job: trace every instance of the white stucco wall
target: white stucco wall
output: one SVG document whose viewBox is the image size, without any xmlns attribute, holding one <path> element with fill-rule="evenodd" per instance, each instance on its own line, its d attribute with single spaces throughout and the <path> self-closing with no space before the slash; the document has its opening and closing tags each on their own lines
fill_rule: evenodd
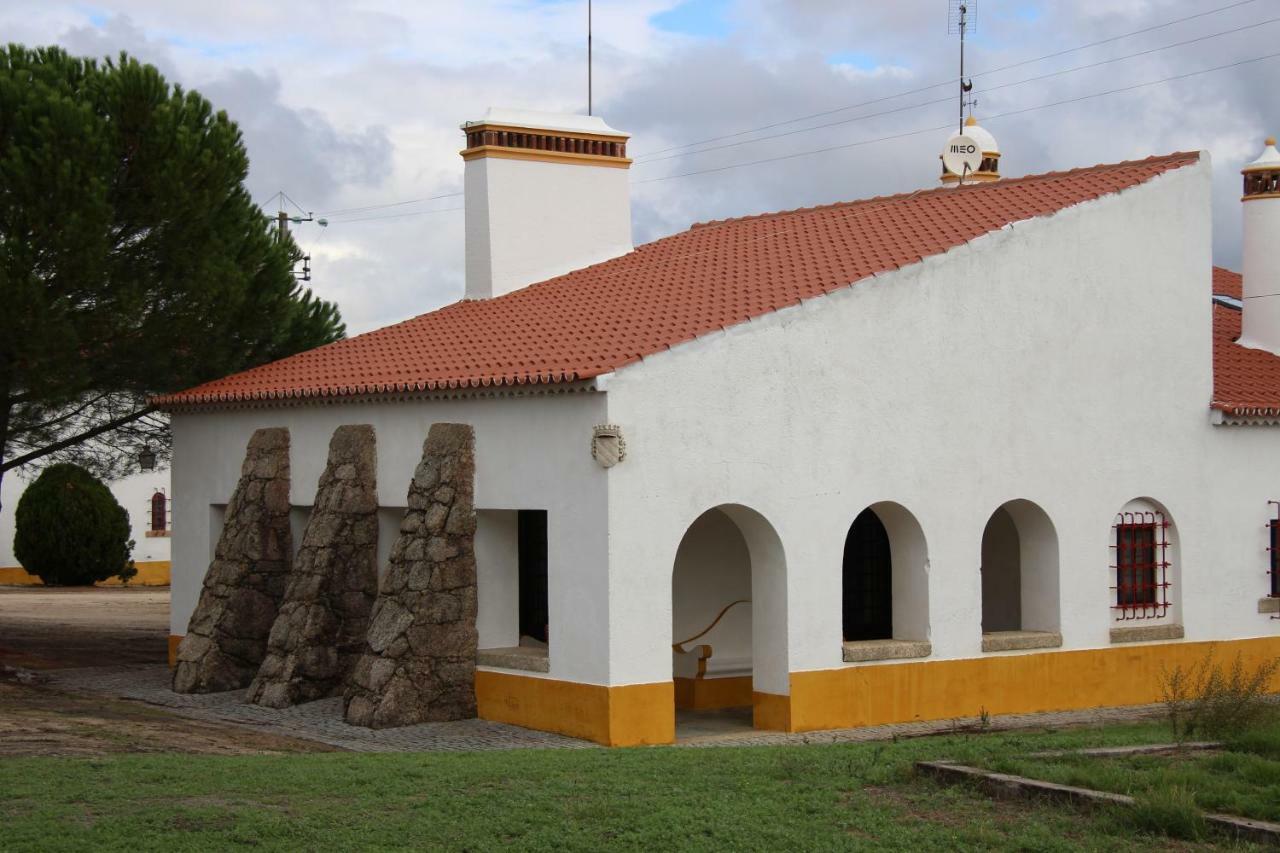
<svg viewBox="0 0 1280 853">
<path fill-rule="evenodd" d="M 150 527 L 150 499 L 158 489 L 172 495 L 168 470 L 137 473 L 107 484 L 119 503 L 128 512 L 131 525 L 131 537 L 135 542 L 132 555 L 135 562 L 166 561 L 170 556 L 170 539 L 165 537 L 146 537 L 145 533 Z M 13 551 L 13 540 L 15 532 L 15 511 L 22 494 L 35 476 L 28 478 L 19 473 L 8 472 L 0 485 L 0 567 L 11 567 L 19 565 Z"/>
<path fill-rule="evenodd" d="M 1278 624 L 1255 611 L 1266 584 L 1265 503 L 1280 491 L 1280 430 L 1210 426 L 1211 349 L 1209 165 L 1206 160 L 1133 189 L 1009 227 L 925 261 L 681 346 L 619 371 L 608 383 L 608 415 L 626 434 L 629 458 L 609 473 L 611 605 L 610 676 L 613 683 L 645 683 L 671 677 L 664 626 L 671 622 L 671 566 L 684 530 L 706 509 L 731 502 L 759 511 L 778 533 L 786 560 L 787 656 L 790 671 L 841 667 L 840 574 L 843 539 L 853 518 L 869 504 L 896 500 L 918 519 L 928 547 L 928 631 L 935 660 L 981 656 L 981 536 L 992 511 L 1014 498 L 1034 502 L 1051 520 L 1059 545 L 1059 615 L 1065 648 L 1105 647 L 1113 624 L 1109 543 L 1114 515 L 1134 497 L 1151 496 L 1166 506 L 1180 538 L 1179 599 L 1188 640 L 1275 634 Z M 787 693 L 786 682 L 759 683 L 757 689 Z"/>
<path fill-rule="evenodd" d="M 603 396 L 586 392 L 490 399 L 444 399 L 227 410 L 173 415 L 175 524 L 171 631 L 184 635 L 221 525 L 221 513 L 237 481 L 245 448 L 254 428 L 287 426 L 291 437 L 291 499 L 295 507 L 295 541 L 299 538 L 314 497 L 333 431 L 342 424 L 371 423 L 376 431 L 378 492 L 381 507 L 379 553 L 384 561 L 390 549 L 387 537 L 395 527 L 394 508 L 405 506 L 408 486 L 420 455 L 431 422 L 469 423 L 476 429 L 476 503 L 483 521 L 490 510 L 545 509 L 548 513 L 548 601 L 551 623 L 548 677 L 598 683 L 607 680 L 607 494 L 605 473 L 590 457 L 591 427 L 604 420 Z M 492 615 L 493 598 L 482 594 L 482 626 Z M 481 559 L 491 552 L 492 541 L 481 533 Z M 482 582 L 493 578 L 486 566 L 479 571 Z"/>
</svg>

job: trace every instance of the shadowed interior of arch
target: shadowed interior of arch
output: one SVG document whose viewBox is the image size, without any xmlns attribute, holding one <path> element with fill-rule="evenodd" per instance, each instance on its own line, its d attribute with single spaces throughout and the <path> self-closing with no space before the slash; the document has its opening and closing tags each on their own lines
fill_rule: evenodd
<svg viewBox="0 0 1280 853">
<path fill-rule="evenodd" d="M 981 540 L 981 586 L 983 651 L 1005 651 L 1061 645 L 1059 622 L 1059 575 L 1057 535 L 1051 520 L 1039 506 L 1027 500 L 1012 500 L 998 507 L 989 518 Z"/>
<path fill-rule="evenodd" d="M 842 564 L 841 620 L 844 662 L 850 662 L 929 656 L 928 557 L 923 533 L 915 517 L 902 506 L 892 502 L 881 502 L 866 508 L 855 517 L 845 537 Z"/>
<path fill-rule="evenodd" d="M 752 509 L 725 504 L 701 514 L 686 531 L 677 550 L 672 577 L 672 665 L 678 737 L 688 737 L 752 726 L 757 692 L 785 692 L 788 677 L 785 641 L 785 567 L 779 539 L 767 521 Z"/>
</svg>

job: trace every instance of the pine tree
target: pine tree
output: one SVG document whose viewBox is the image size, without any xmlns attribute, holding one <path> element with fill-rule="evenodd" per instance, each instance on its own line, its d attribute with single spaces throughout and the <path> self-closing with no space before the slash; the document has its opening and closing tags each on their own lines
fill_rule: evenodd
<svg viewBox="0 0 1280 853">
<path fill-rule="evenodd" d="M 118 474 L 143 443 L 167 456 L 167 422 L 146 404 L 149 398 L 336 340 L 345 334 L 337 309 L 298 286 L 292 271 L 299 252 L 290 238 L 279 239 L 244 187 L 249 161 L 237 125 L 198 94 L 168 83 L 157 70 L 125 55 L 100 62 L 72 57 L 59 48 L 0 47 L 0 365 L 0 472 L 37 459 L 78 458 L 100 473 Z"/>
</svg>

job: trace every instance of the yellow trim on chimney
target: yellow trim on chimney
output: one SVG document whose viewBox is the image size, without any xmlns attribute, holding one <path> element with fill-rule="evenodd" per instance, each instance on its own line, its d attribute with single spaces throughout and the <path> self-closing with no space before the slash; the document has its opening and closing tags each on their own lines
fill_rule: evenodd
<svg viewBox="0 0 1280 853">
<path fill-rule="evenodd" d="M 1280 193 L 1276 193 L 1262 193 L 1242 196 L 1240 201 L 1249 201 L 1261 199 L 1269 199 L 1280 198 Z"/>
<path fill-rule="evenodd" d="M 513 148 L 502 146 L 491 146 L 487 145 L 461 150 L 460 155 L 466 161 L 487 157 L 502 159 L 549 162 L 574 165 L 601 166 L 626 169 L 632 164 L 632 159 L 599 155 L 531 149 Z"/>
</svg>

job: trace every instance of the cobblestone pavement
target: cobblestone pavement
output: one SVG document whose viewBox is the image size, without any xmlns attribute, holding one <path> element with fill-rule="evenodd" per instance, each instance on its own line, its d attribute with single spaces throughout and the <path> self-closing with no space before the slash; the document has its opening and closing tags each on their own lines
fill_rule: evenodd
<svg viewBox="0 0 1280 853">
<path fill-rule="evenodd" d="M 241 725 L 360 752 L 468 751 L 531 748 L 585 748 L 597 745 L 583 740 L 477 719 L 453 722 L 419 724 L 392 729 L 376 730 L 347 725 L 343 720 L 341 697 L 334 697 L 278 710 L 247 704 L 244 700 L 247 689 L 210 694 L 176 694 L 170 688 L 171 672 L 165 664 L 109 668 L 88 668 L 51 671 L 49 686 L 72 692 L 101 693 L 160 706 L 184 717 Z"/>
<path fill-rule="evenodd" d="M 214 694 L 175 694 L 170 688 L 170 670 L 164 665 L 138 665 L 123 667 L 102 667 L 48 671 L 51 687 L 77 693 L 99 693 L 148 703 L 190 718 L 241 725 L 358 752 L 474 751 L 531 748 L 591 748 L 597 745 L 580 739 L 482 720 L 421 724 L 392 729 L 374 730 L 348 725 L 342 719 L 342 699 L 336 697 L 278 710 L 245 704 L 245 689 Z M 1160 714 L 1160 704 L 1131 707 L 1031 714 L 992 716 L 984 723 L 975 718 L 910 723 L 803 733 L 756 731 L 745 727 L 739 718 L 728 718 L 719 734 L 713 720 L 697 727 L 698 735 L 680 741 L 677 746 L 694 747 L 785 745 L 847 743 L 975 730 L 999 731 L 1052 728 L 1137 721 Z"/>
</svg>

